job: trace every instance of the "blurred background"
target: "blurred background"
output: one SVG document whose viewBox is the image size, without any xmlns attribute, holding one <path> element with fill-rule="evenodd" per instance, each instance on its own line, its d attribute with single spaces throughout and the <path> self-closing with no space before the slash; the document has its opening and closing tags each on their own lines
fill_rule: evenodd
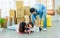
<svg viewBox="0 0 60 38">
<path fill-rule="evenodd" d="M 2 14 L 0 15 L 2 18 L 5 18 L 6 16 L 9 16 L 9 12 L 12 9 L 12 10 L 16 10 L 17 8 L 16 8 L 16 3 L 17 3 L 17 1 L 23 1 L 23 5 L 25 7 L 25 6 L 29 6 L 32 7 L 34 4 L 36 4 L 36 3 L 41 3 L 44 4 L 47 7 L 48 13 L 50 11 L 51 13 L 48 14 L 54 15 L 55 17 L 54 17 L 55 19 L 52 20 L 60 20 L 59 14 L 57 15 L 57 11 L 56 10 L 58 10 L 60 6 L 60 3 L 59 2 L 60 0 L 0 0 L 0 13 Z M 57 19 L 57 16 L 58 16 L 58 19 Z M 56 14 L 57 16 L 55 16 Z M 54 14 L 54 13 L 56 13 Z"/>
<path fill-rule="evenodd" d="M 60 33 L 59 29 L 60 29 L 60 26 L 59 26 L 60 25 L 60 22 L 59 21 L 60 21 L 60 0 L 0 0 L 0 28 L 6 28 L 8 25 L 12 26 L 12 25 L 18 24 L 19 23 L 23 21 L 27 21 L 30 22 L 31 21 L 30 15 L 32 14 L 29 12 L 29 10 L 34 4 L 40 3 L 43 4 L 44 6 L 46 6 L 47 9 L 47 15 L 46 16 L 47 17 L 47 26 L 51 28 L 48 28 L 48 31 L 45 32 L 44 31 L 40 33 L 36 33 L 29 36 L 26 36 L 26 35 L 24 36 L 24 35 L 19 36 L 18 34 L 17 35 L 15 31 L 11 31 L 11 30 L 6 30 L 6 32 L 2 32 L 2 33 L 0 33 L 0 34 L 3 38 L 7 38 L 7 35 L 8 35 L 8 38 L 12 36 L 12 38 L 17 38 L 18 37 L 18 38 L 20 37 L 23 38 L 23 37 L 26 38 L 27 37 L 30 38 L 31 37 L 31 38 L 38 38 L 38 37 L 40 38 L 41 37 L 41 38 L 45 38 L 47 36 L 47 38 L 56 38 L 59 37 L 60 38 L 59 36 L 59 33 Z M 35 37 L 36 34 L 38 35 Z M 39 37 L 39 35 L 42 35 Z M 1 21 L 2 19 L 3 21 Z M 42 25 L 44 24 L 42 23 Z M 8 19 L 10 19 L 8 20 Z M 9 24 L 9 23 L 11 23 Z M 51 27 L 51 26 L 53 26 Z M 11 34 L 9 35 L 9 34 Z M 13 34 L 15 34 L 13 35 Z M 56 36 L 58 36 L 56 37 Z M 2 23 L 1 23 L 2 22 Z M 1 30 L 1 29 L 0 30 Z M 5 34 L 6 34 L 6 35 Z M 4 36 L 4 37 L 3 36 Z M 15 36 L 15 37 L 14 36 Z M 32 36 L 32 37 L 31 36 Z M 44 37 L 43 37 L 44 36 Z"/>
</svg>

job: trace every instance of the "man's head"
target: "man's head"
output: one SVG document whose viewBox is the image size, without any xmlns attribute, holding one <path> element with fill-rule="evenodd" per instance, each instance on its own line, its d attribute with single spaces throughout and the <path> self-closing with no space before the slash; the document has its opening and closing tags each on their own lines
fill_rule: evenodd
<svg viewBox="0 0 60 38">
<path fill-rule="evenodd" d="M 30 8 L 30 12 L 33 14 L 36 14 L 36 12 L 35 8 Z"/>
</svg>

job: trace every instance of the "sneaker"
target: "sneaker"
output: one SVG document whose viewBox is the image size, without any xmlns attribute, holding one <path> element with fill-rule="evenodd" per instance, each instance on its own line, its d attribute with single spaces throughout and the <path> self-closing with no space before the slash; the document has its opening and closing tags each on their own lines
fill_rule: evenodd
<svg viewBox="0 0 60 38">
<path fill-rule="evenodd" d="M 48 29 L 45 28 L 42 30 L 46 31 Z"/>
<path fill-rule="evenodd" d="M 43 28 L 39 27 L 39 31 L 43 30 L 41 29 Z"/>
</svg>

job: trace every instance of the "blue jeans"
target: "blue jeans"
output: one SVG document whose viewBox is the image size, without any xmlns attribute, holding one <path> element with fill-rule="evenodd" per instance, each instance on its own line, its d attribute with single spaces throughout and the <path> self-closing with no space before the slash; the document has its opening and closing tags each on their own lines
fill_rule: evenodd
<svg viewBox="0 0 60 38">
<path fill-rule="evenodd" d="M 40 20 L 42 20 L 42 15 L 44 18 L 43 23 L 43 27 L 46 28 L 47 27 L 46 24 L 47 20 L 46 22 L 46 15 L 43 15 L 43 13 L 41 14 L 39 14 Z M 32 23 L 35 24 L 34 21 L 36 20 L 36 16 L 38 15 L 33 15 L 32 13 L 31 17 Z"/>
<path fill-rule="evenodd" d="M 44 26 L 42 27 L 47 28 L 47 23 L 46 14 L 44 17 L 43 24 Z"/>
</svg>

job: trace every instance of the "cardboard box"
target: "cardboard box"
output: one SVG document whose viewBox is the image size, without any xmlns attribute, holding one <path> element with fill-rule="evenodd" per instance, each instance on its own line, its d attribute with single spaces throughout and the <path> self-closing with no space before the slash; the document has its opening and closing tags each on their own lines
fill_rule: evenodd
<svg viewBox="0 0 60 38">
<path fill-rule="evenodd" d="M 30 6 L 24 6 L 24 15 L 30 15 L 31 14 L 29 10 L 30 10 Z"/>
<path fill-rule="evenodd" d="M 14 18 L 14 21 L 16 25 L 17 23 L 17 18 Z"/>
<path fill-rule="evenodd" d="M 16 17 L 16 11 L 12 9 L 8 12 L 10 12 L 10 17 L 13 17 L 11 16 Z"/>
<path fill-rule="evenodd" d="M 23 1 L 16 1 L 16 7 L 17 9 L 22 8 L 23 8 Z"/>
<path fill-rule="evenodd" d="M 24 21 L 24 17 L 18 17 L 17 19 L 17 23 L 23 22 Z"/>
<path fill-rule="evenodd" d="M 29 15 L 29 21 L 32 22 L 31 17 L 31 15 Z"/>
<path fill-rule="evenodd" d="M 17 19 L 18 18 L 14 17 L 14 24 L 17 24 Z M 10 25 L 12 25 L 12 20 L 13 20 L 11 16 L 10 18 Z"/>
<path fill-rule="evenodd" d="M 24 12 L 23 1 L 16 1 L 16 17 L 23 17 L 24 16 Z"/>
<path fill-rule="evenodd" d="M 10 17 L 10 27 L 12 24 L 12 17 Z"/>
<path fill-rule="evenodd" d="M 24 17 L 24 9 L 17 9 L 17 13 L 16 11 L 17 17 Z"/>
</svg>

